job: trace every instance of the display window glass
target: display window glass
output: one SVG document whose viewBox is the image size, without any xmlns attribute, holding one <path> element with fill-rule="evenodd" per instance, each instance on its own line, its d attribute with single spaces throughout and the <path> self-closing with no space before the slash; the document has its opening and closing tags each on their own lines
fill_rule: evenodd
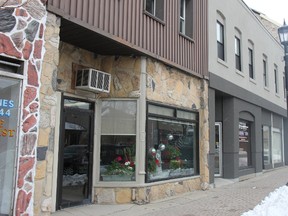
<svg viewBox="0 0 288 216">
<path fill-rule="evenodd" d="M 101 139 L 100 172 L 100 181 L 135 181 L 135 170 L 136 166 L 135 162 L 136 150 L 136 125 L 137 101 L 128 101 L 125 100 L 121 101 L 102 101 L 101 120 Z"/>
<path fill-rule="evenodd" d="M 264 165 L 270 165 L 271 163 L 271 146 L 270 139 L 271 141 L 270 134 L 270 127 L 268 126 L 263 126 L 263 133 L 262 131 L 263 137 L 263 155 Z"/>
<path fill-rule="evenodd" d="M 241 120 L 239 123 L 239 168 L 246 168 L 251 166 L 252 165 L 251 156 L 251 138 L 250 134 L 251 130 L 251 124 L 248 122 Z"/>
<path fill-rule="evenodd" d="M 283 159 L 282 158 L 282 141 L 281 137 L 282 137 L 280 130 L 281 129 L 273 129 L 273 141 L 272 156 L 274 165 L 276 163 L 281 163 Z"/>
<path fill-rule="evenodd" d="M 21 80 L 14 79 L 0 76 L 0 215 L 10 215 L 13 204 L 13 197 L 15 173 L 15 168 L 17 152 L 18 124 L 19 114 L 19 100 L 20 94 Z"/>
<path fill-rule="evenodd" d="M 147 180 L 148 182 L 176 178 L 198 175 L 198 158 L 199 152 L 198 137 L 197 133 L 198 129 L 196 120 L 197 114 L 192 112 L 184 111 L 179 111 L 171 107 L 171 111 L 175 110 L 173 119 L 163 117 L 167 112 L 163 112 L 163 116 L 154 114 L 162 112 L 155 112 L 155 105 L 150 105 L 148 110 L 147 133 L 147 143 L 146 166 Z M 158 106 L 158 110 L 160 111 L 162 107 Z M 163 109 L 167 111 L 167 106 Z"/>
</svg>

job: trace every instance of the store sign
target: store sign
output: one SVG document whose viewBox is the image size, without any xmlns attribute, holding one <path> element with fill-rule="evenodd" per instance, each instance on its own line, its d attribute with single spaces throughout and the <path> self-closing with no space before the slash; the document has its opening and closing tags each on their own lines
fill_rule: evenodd
<svg viewBox="0 0 288 216">
<path fill-rule="evenodd" d="M 2 99 L 0 98 L 0 137 L 14 137 L 15 135 L 15 129 L 7 128 L 5 122 L 9 122 L 4 119 L 5 117 L 8 118 L 11 116 L 11 109 L 15 108 L 14 107 L 14 100 Z M 2 120 L 1 118 L 2 116 L 3 118 Z"/>
</svg>

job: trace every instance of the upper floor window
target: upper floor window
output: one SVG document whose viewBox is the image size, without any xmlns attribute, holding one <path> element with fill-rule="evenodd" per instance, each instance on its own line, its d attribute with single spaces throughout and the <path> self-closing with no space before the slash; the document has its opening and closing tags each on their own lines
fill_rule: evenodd
<svg viewBox="0 0 288 216">
<path fill-rule="evenodd" d="M 150 14 L 162 20 L 164 19 L 164 0 L 146 0 L 145 5 L 145 10 Z"/>
<path fill-rule="evenodd" d="M 241 44 L 240 37 L 239 39 L 236 35 L 235 38 L 235 61 L 236 69 L 240 71 L 241 71 Z"/>
<path fill-rule="evenodd" d="M 275 89 L 275 93 L 278 94 L 279 92 L 278 76 L 278 69 L 277 65 L 274 65 L 274 75 Z"/>
<path fill-rule="evenodd" d="M 269 84 L 268 82 L 268 78 L 267 63 L 267 58 L 265 55 L 263 58 L 263 75 L 264 87 L 266 87 L 267 88 Z"/>
<path fill-rule="evenodd" d="M 180 0 L 180 33 L 192 38 L 193 34 L 193 1 L 191 0 Z"/>
<path fill-rule="evenodd" d="M 248 48 L 249 60 L 249 76 L 251 79 L 255 79 L 254 68 L 254 63 L 253 59 L 254 61 L 253 57 L 254 59 L 253 54 L 253 50 L 252 48 Z"/>
<path fill-rule="evenodd" d="M 218 20 L 216 25 L 217 31 L 217 44 L 218 58 L 224 61 L 225 59 L 224 42 L 224 25 L 220 22 Z"/>
</svg>

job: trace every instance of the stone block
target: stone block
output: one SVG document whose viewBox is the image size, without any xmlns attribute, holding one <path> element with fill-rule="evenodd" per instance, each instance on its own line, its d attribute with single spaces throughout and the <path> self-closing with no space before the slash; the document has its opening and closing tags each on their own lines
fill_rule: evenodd
<svg viewBox="0 0 288 216">
<path fill-rule="evenodd" d="M 47 167 L 47 172 L 51 172 L 52 174 L 53 170 L 53 164 L 54 156 L 53 152 L 49 151 L 48 150 L 46 155 Z"/>
<path fill-rule="evenodd" d="M 20 188 L 24 185 L 25 179 L 24 179 L 26 175 L 29 171 L 31 171 L 34 166 L 35 158 L 33 157 L 21 157 L 19 161 L 19 166 L 18 177 L 18 181 L 17 186 Z"/>
<path fill-rule="evenodd" d="M 47 163 L 44 159 L 44 161 L 38 161 L 36 167 L 36 172 L 35 179 L 37 180 L 44 179 L 46 175 L 46 169 Z"/>
<path fill-rule="evenodd" d="M 52 197 L 48 198 L 44 200 L 43 201 L 41 206 L 41 210 L 44 212 L 49 212 L 50 213 L 52 209 L 52 198 L 50 198 Z"/>
<path fill-rule="evenodd" d="M 29 61 L 28 70 L 28 84 L 32 86 L 38 87 L 39 85 L 38 77 L 38 73 L 36 68 L 35 65 L 30 62 Z"/>
<path fill-rule="evenodd" d="M 27 87 L 24 92 L 24 108 L 26 108 L 31 102 L 35 100 L 37 93 L 37 89 L 33 87 Z"/>
<path fill-rule="evenodd" d="M 46 156 L 46 154 L 48 147 L 37 147 L 37 160 L 40 161 L 41 161 L 45 160 Z"/>
<path fill-rule="evenodd" d="M 23 137 L 22 145 L 21 150 L 21 155 L 24 156 L 28 156 L 32 155 L 34 149 L 36 145 L 36 143 L 37 135 L 35 134 L 25 134 Z"/>
<path fill-rule="evenodd" d="M 120 204 L 129 203 L 130 203 L 132 199 L 132 195 L 131 188 L 118 188 L 120 189 L 116 189 L 115 195 L 116 199 L 116 203 Z"/>
<path fill-rule="evenodd" d="M 25 191 L 21 190 L 18 193 L 16 204 L 16 208 L 15 206 L 16 211 L 16 215 L 20 215 L 26 212 L 27 209 L 29 205 L 32 195 L 32 193 L 31 192 L 27 194 Z"/>
<path fill-rule="evenodd" d="M 46 181 L 44 190 L 44 194 L 45 196 L 50 197 L 52 194 L 52 189 L 53 175 L 52 173 L 48 173 L 46 177 Z"/>
<path fill-rule="evenodd" d="M 95 197 L 96 203 L 101 204 L 115 204 L 115 193 L 113 187 L 112 189 L 106 188 L 97 188 L 95 191 Z"/>
<path fill-rule="evenodd" d="M 48 146 L 49 142 L 49 138 L 51 130 L 52 129 L 48 127 L 46 128 L 41 128 L 39 129 L 38 142 L 38 147 L 43 147 Z"/>
<path fill-rule="evenodd" d="M 34 129 L 32 128 L 36 125 L 37 121 L 36 117 L 33 115 L 32 115 L 26 119 L 25 120 L 23 123 L 23 127 L 22 128 L 23 132 L 25 132 L 25 133 L 29 131 L 30 129 Z"/>
<path fill-rule="evenodd" d="M 38 206 L 36 207 L 40 208 L 41 202 L 42 197 L 43 193 L 44 179 L 40 180 L 35 180 L 34 183 L 34 206 Z"/>
</svg>

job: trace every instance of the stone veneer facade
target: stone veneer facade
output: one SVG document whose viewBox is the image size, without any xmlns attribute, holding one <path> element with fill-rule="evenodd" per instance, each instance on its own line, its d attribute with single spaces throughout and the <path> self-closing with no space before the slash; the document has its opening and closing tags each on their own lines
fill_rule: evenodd
<svg viewBox="0 0 288 216">
<path fill-rule="evenodd" d="M 172 196 L 177 195 L 197 189 L 207 189 L 209 186 L 209 173 L 207 156 L 209 151 L 208 105 L 208 82 L 185 73 L 174 68 L 169 67 L 160 62 L 153 59 L 147 58 L 146 61 L 146 100 L 188 109 L 193 107 L 199 111 L 199 128 L 200 132 L 199 136 L 200 152 L 200 176 L 196 177 L 181 179 L 177 179 L 147 184 L 147 186 L 132 187 L 118 186 L 116 182 L 114 187 L 96 186 L 94 189 L 94 199 L 95 203 L 107 204 L 108 203 L 129 203 L 133 201 L 138 202 L 147 202 Z M 141 57 L 109 56 L 96 56 L 92 53 L 65 43 L 61 43 L 60 48 L 60 58 L 57 78 L 59 82 L 58 86 L 58 90 L 74 95 L 83 96 L 93 99 L 97 99 L 94 93 L 84 93 L 73 88 L 74 82 L 73 73 L 75 73 L 75 65 L 94 68 L 110 73 L 112 77 L 111 89 L 109 94 L 99 94 L 97 98 L 139 98 L 140 92 L 141 66 Z"/>
<path fill-rule="evenodd" d="M 54 15 L 46 12 L 45 7 L 46 0 L 31 0 L 27 2 L 19 0 L 0 0 L 0 5 L 14 5 L 14 8 L 7 10 L 1 10 L 0 19 L 0 55 L 19 59 L 23 61 L 25 66 L 23 73 L 26 78 L 23 82 L 23 93 L 21 127 L 19 150 L 17 183 L 15 193 L 15 215 L 49 215 L 54 208 L 55 202 L 52 192 L 57 185 L 53 185 L 54 173 L 58 173 L 53 168 L 58 157 L 55 153 L 55 141 L 58 128 L 56 124 L 57 106 L 57 92 L 65 92 L 71 95 L 85 96 L 92 99 L 101 98 L 140 98 L 141 57 L 94 56 L 94 54 L 68 44 L 59 42 L 60 20 Z M 192 76 L 176 69 L 168 67 L 160 62 L 147 58 L 146 99 L 152 101 L 189 109 L 193 107 L 199 111 L 200 173 L 199 177 L 186 178 L 148 184 L 144 187 L 134 188 L 120 187 L 94 187 L 94 197 L 96 203 L 128 203 L 132 201 L 143 201 L 147 202 L 191 191 L 195 189 L 206 189 L 209 181 L 208 163 L 207 159 L 208 149 L 208 87 L 207 81 Z M 79 66 L 92 67 L 108 72 L 112 75 L 111 90 L 109 94 L 103 94 L 85 93 L 77 91 L 73 87 L 73 70 Z"/>
</svg>

